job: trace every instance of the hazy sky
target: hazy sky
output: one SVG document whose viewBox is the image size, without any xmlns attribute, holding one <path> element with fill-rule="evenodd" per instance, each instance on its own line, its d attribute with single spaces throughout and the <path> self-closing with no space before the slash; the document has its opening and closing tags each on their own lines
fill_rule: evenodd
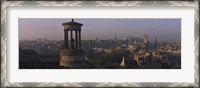
<svg viewBox="0 0 200 88">
<path fill-rule="evenodd" d="M 100 39 L 114 39 L 114 35 L 115 36 L 119 39 L 121 39 L 132 36 L 137 37 L 143 38 L 145 33 L 146 33 L 149 38 L 150 41 L 154 41 L 155 37 L 157 37 L 158 41 L 180 42 L 181 40 L 181 19 L 140 19 L 126 18 L 118 19 L 114 18 L 110 19 L 105 18 L 105 19 L 100 18 L 98 19 L 91 18 L 77 19 L 75 17 L 74 22 L 78 22 L 83 24 L 81 33 L 82 35 L 82 40 L 89 39 L 96 39 L 97 36 Z M 62 23 L 71 21 L 71 19 L 61 18 L 20 18 L 18 19 L 19 23 L 19 39 L 22 40 L 34 40 L 37 38 L 46 38 L 49 40 L 63 40 L 64 38 L 64 28 L 62 24 Z"/>
</svg>

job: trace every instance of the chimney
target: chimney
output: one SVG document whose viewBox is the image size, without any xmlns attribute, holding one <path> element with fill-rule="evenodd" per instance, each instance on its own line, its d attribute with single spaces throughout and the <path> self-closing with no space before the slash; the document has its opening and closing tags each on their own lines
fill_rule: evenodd
<svg viewBox="0 0 200 88">
<path fill-rule="evenodd" d="M 72 19 L 72 22 L 74 22 L 74 19 Z"/>
</svg>

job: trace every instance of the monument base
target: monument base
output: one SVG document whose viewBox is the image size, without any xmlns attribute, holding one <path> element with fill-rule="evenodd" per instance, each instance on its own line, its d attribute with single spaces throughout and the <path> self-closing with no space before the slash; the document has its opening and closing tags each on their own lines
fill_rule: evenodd
<svg viewBox="0 0 200 88">
<path fill-rule="evenodd" d="M 84 52 L 83 50 L 63 50 L 60 54 L 60 66 L 62 66 L 68 68 L 87 68 L 87 66 L 88 68 L 87 63 L 85 59 Z"/>
</svg>

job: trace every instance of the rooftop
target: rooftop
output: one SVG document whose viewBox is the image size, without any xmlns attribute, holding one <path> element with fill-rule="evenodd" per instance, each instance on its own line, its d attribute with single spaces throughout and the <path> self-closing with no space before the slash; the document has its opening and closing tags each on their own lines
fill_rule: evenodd
<svg viewBox="0 0 200 88">
<path fill-rule="evenodd" d="M 82 26 L 83 24 L 76 22 L 75 23 L 73 18 L 71 22 L 62 23 L 64 24 L 62 25 L 77 25 Z"/>
</svg>

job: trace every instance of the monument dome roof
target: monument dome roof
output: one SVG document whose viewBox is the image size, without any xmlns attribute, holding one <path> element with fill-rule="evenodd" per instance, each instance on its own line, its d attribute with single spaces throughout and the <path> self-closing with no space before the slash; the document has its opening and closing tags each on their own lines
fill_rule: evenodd
<svg viewBox="0 0 200 88">
<path fill-rule="evenodd" d="M 64 24 L 62 25 L 77 25 L 82 26 L 83 24 L 76 22 L 75 23 L 73 18 L 71 22 L 62 23 Z"/>
</svg>

